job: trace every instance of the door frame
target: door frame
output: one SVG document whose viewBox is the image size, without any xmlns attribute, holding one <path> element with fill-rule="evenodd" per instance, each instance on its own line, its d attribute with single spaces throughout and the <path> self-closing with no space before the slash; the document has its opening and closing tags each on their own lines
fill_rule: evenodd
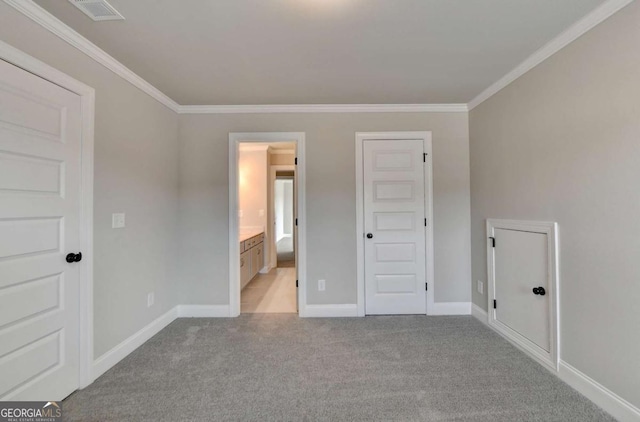
<svg viewBox="0 0 640 422">
<path fill-rule="evenodd" d="M 298 315 L 302 317 L 306 316 L 306 247 L 307 227 L 306 223 L 305 190 L 305 132 L 258 132 L 236 133 L 231 132 L 229 136 L 229 146 L 228 150 L 229 156 L 229 317 L 236 317 L 240 315 L 240 301 L 241 297 L 239 232 L 238 216 L 239 208 L 239 189 L 238 148 L 240 143 L 289 142 L 295 142 L 297 163 L 295 170 L 295 182 L 298 187 L 297 204 L 298 228 L 298 246 L 296 267 L 298 283 L 298 300 L 299 308 Z"/>
<path fill-rule="evenodd" d="M 433 235 L 434 231 L 433 216 L 433 170 L 432 135 L 431 131 L 399 131 L 397 132 L 357 132 L 355 136 L 355 158 L 356 202 L 356 268 L 357 290 L 357 316 L 365 316 L 365 271 L 364 248 L 364 195 L 363 150 L 364 142 L 368 140 L 385 140 L 389 141 L 422 140 L 426 157 L 426 164 L 424 173 L 425 201 L 425 209 L 427 216 L 427 223 L 425 240 L 426 244 L 426 266 L 425 271 L 428 288 L 426 292 L 426 315 L 434 315 L 434 293 L 435 289 L 434 272 L 434 254 Z"/>
<path fill-rule="evenodd" d="M 94 381 L 93 366 L 94 361 L 93 350 L 93 197 L 95 93 L 94 89 L 16 48 L 0 40 L 0 59 L 5 61 L 80 96 L 81 100 L 81 152 L 80 217 L 80 245 L 83 256 L 82 261 L 78 263 L 79 271 L 79 337 L 79 372 L 78 389 L 84 388 Z"/>
<path fill-rule="evenodd" d="M 295 177 L 296 165 L 284 165 L 271 165 L 269 173 L 269 182 L 271 189 L 272 194 L 269 200 L 269 207 L 275 218 L 275 187 L 276 175 L 277 171 L 294 171 L 294 190 L 298 188 L 295 185 Z M 277 257 L 275 229 L 271 228 L 274 234 L 270 247 L 269 264 L 269 268 L 277 268 Z M 294 251 L 296 247 L 294 243 Z"/>
<path fill-rule="evenodd" d="M 502 219 L 487 219 L 486 223 L 487 239 L 487 258 L 488 288 L 487 293 L 488 325 L 543 365 L 555 371 L 559 371 L 560 347 L 559 294 L 559 268 L 558 227 L 556 222 L 507 220 Z M 547 235 L 548 268 L 549 298 L 550 352 L 547 352 L 516 331 L 510 328 L 496 319 L 496 311 L 493 307 L 493 301 L 495 297 L 495 250 L 492 246 L 492 239 L 495 235 L 495 229 L 500 229 L 538 233 Z"/>
</svg>

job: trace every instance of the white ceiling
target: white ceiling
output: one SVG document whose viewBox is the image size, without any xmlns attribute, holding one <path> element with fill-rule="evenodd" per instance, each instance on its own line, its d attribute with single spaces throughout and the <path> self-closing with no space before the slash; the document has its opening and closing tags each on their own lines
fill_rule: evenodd
<svg viewBox="0 0 640 422">
<path fill-rule="evenodd" d="M 108 0 L 127 20 L 94 22 L 66 0 L 35 0 L 43 7 L 180 104 L 363 104 L 466 103 L 576 21 L 604 2 L 599 0 Z"/>
</svg>

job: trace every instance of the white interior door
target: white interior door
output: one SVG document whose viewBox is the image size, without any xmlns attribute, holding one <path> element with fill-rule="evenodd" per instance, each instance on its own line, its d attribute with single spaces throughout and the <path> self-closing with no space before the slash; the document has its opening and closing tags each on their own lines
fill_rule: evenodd
<svg viewBox="0 0 640 422">
<path fill-rule="evenodd" d="M 365 285 L 365 314 L 426 314 L 426 247 L 424 165 L 424 145 L 422 140 L 365 140 L 363 144 L 364 239 Z"/>
<path fill-rule="evenodd" d="M 79 96 L 10 64 L 0 60 L 0 400 L 60 400 L 78 388 L 78 355 L 78 287 L 79 279 L 78 262 L 68 263 L 65 258 L 68 252 L 79 252 L 81 113 Z"/>
<path fill-rule="evenodd" d="M 542 233 L 502 229 L 495 229 L 495 288 L 494 296 L 496 301 L 495 312 L 495 319 L 545 351 L 550 352 L 551 341 L 549 313 L 550 301 L 549 267 L 548 258 L 549 254 L 547 234 Z"/>
</svg>

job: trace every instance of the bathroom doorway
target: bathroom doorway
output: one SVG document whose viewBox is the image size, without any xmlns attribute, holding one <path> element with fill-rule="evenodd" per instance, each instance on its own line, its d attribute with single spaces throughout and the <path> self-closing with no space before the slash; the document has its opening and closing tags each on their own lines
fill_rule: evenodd
<svg viewBox="0 0 640 422">
<path fill-rule="evenodd" d="M 299 308 L 299 251 L 298 216 L 299 176 L 296 165 L 298 149 L 297 142 L 251 140 L 247 142 L 240 139 L 236 141 L 235 167 L 237 172 L 237 205 L 235 227 L 231 227 L 238 235 L 233 235 L 230 250 L 235 248 L 236 243 L 239 247 L 238 278 L 239 304 L 237 313 L 297 313 Z M 232 271 L 231 292 L 235 290 L 233 281 L 234 275 Z"/>
</svg>

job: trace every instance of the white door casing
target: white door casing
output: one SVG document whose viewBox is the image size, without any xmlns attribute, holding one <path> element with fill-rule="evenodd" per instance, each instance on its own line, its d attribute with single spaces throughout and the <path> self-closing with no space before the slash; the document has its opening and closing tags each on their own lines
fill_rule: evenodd
<svg viewBox="0 0 640 422">
<path fill-rule="evenodd" d="M 364 208 L 365 314 L 426 314 L 426 215 L 424 177 L 425 160 L 423 139 L 410 140 L 365 140 L 363 146 L 363 180 Z"/>
<path fill-rule="evenodd" d="M 298 215 L 298 188 L 295 177 L 295 164 L 294 167 L 293 192 L 292 228 L 293 244 L 295 265 L 297 269 L 298 263 L 298 227 L 297 223 Z M 296 311 L 300 312 L 300 298 L 299 294 L 296 294 Z M 296 293 L 298 293 L 299 288 L 299 284 L 297 278 L 297 271 L 296 274 Z M 293 159 L 297 161 L 297 157 Z"/>
<path fill-rule="evenodd" d="M 60 400 L 79 387 L 79 263 L 66 263 L 66 252 L 81 252 L 80 230 L 82 113 L 80 96 L 8 63 L 0 60 L 0 400 Z"/>
<path fill-rule="evenodd" d="M 295 142 L 297 162 L 295 169 L 296 201 L 296 215 L 298 219 L 298 224 L 296 232 L 296 276 L 299 281 L 298 296 L 298 311 L 300 317 L 307 317 L 306 308 L 306 218 L 305 195 L 305 132 L 248 132 L 246 133 L 229 133 L 229 271 L 229 317 L 235 317 L 240 315 L 240 258 L 238 237 L 239 233 L 238 214 L 239 183 L 238 164 L 238 148 L 240 143 L 250 143 Z"/>
<path fill-rule="evenodd" d="M 557 371 L 559 360 L 558 281 L 557 248 L 557 227 L 555 223 L 502 220 L 491 220 L 487 221 L 488 245 L 488 268 L 489 324 L 507 338 L 545 365 Z"/>
<path fill-rule="evenodd" d="M 434 275 L 434 249 L 433 238 L 434 234 L 433 203 L 433 173 L 432 133 L 428 131 L 401 131 L 399 132 L 356 132 L 355 137 L 355 169 L 356 191 L 355 199 L 356 205 L 356 277 L 357 294 L 356 307 L 358 316 L 365 316 L 365 241 L 364 206 L 364 159 L 363 154 L 364 142 L 368 140 L 402 141 L 419 139 L 423 141 L 425 155 L 424 170 L 424 191 L 425 209 L 427 221 L 425 245 L 426 257 L 426 282 L 428 286 L 426 293 L 426 315 L 438 314 L 435 305 L 435 292 L 437 288 Z"/>
</svg>

